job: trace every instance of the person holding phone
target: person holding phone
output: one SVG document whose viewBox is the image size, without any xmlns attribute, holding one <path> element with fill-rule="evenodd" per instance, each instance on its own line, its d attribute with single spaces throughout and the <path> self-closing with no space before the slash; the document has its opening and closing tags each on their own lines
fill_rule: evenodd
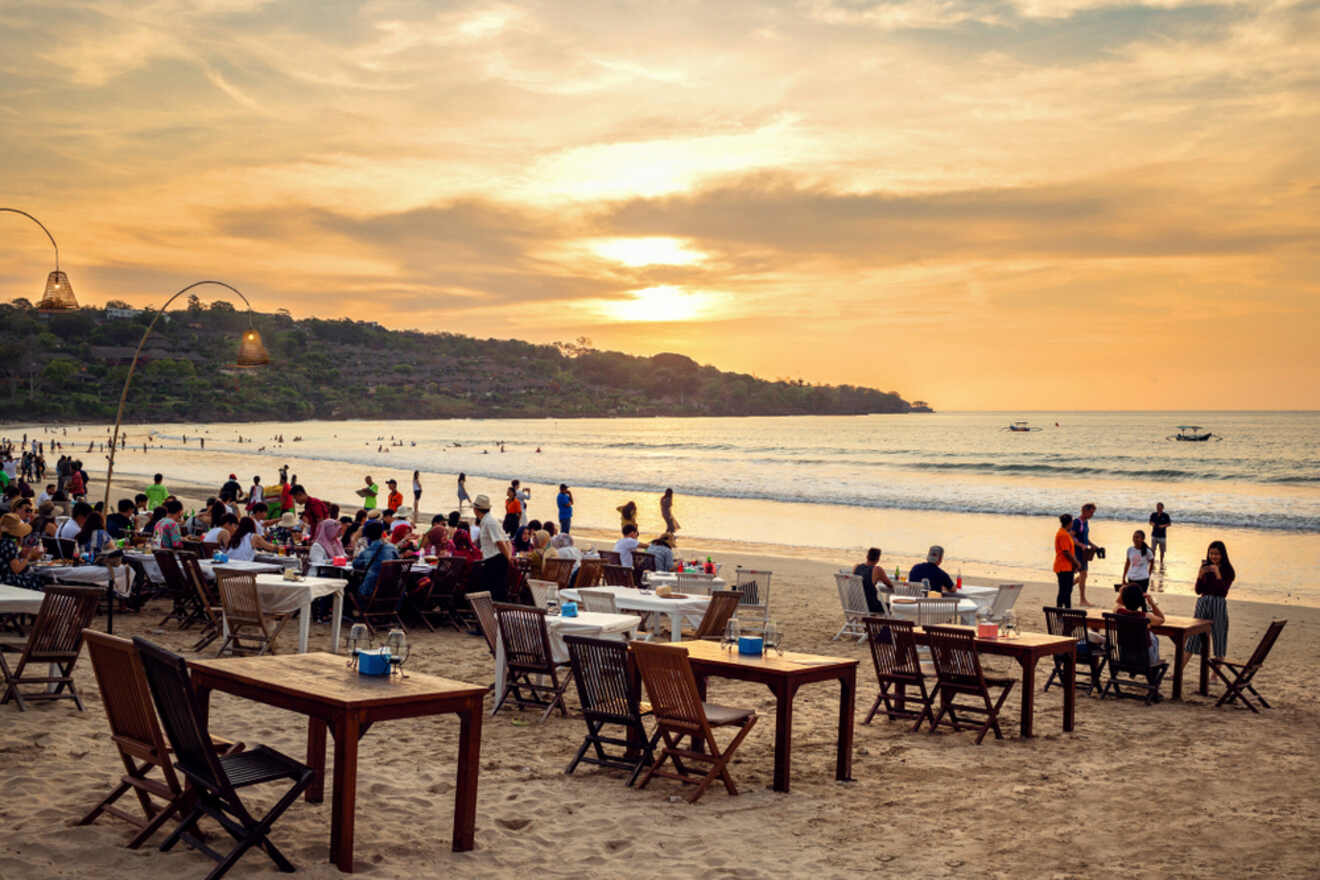
<svg viewBox="0 0 1320 880">
<path fill-rule="evenodd" d="M 1198 598 L 1193 617 L 1212 620 L 1211 638 L 1214 658 L 1221 659 L 1226 655 L 1228 624 L 1226 597 L 1237 575 L 1232 565 L 1224 542 L 1217 540 L 1211 542 L 1199 569 L 1195 589 Z M 1187 647 L 1189 652 L 1195 654 L 1210 648 L 1204 645 L 1205 637 L 1203 633 L 1188 638 Z"/>
</svg>

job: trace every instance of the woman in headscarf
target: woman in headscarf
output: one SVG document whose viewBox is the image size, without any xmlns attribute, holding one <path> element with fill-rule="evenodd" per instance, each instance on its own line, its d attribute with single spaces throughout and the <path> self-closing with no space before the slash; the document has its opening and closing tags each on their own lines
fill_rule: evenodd
<svg viewBox="0 0 1320 880">
<path fill-rule="evenodd" d="M 309 549 L 308 558 L 309 566 L 326 565 L 332 565 L 335 557 L 347 557 L 347 553 L 339 537 L 342 529 L 341 523 L 332 519 L 326 519 L 319 522 L 313 543 Z"/>
<path fill-rule="evenodd" d="M 412 532 L 412 525 L 406 521 L 401 521 L 394 524 L 389 536 L 390 543 L 394 544 L 397 551 L 401 553 L 417 550 L 417 545 Z"/>
<path fill-rule="evenodd" d="M 473 562 L 480 562 L 482 558 L 480 549 L 474 546 L 468 528 L 460 527 L 453 532 L 452 539 L 454 546 L 454 555 L 467 559 Z"/>
</svg>

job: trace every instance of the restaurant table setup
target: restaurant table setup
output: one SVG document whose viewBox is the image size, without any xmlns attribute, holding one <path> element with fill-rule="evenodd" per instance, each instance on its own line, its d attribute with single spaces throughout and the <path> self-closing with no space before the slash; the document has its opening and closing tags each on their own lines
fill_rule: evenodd
<svg viewBox="0 0 1320 880">
<path fill-rule="evenodd" d="M 307 764 L 317 774 L 304 795 L 309 804 L 323 801 L 327 730 L 334 738 L 333 780 L 329 858 L 341 872 L 352 873 L 359 742 L 376 722 L 453 713 L 460 720 L 452 843 L 453 852 L 464 852 L 474 847 L 477 790 L 484 697 L 489 688 L 421 673 L 392 674 L 388 661 L 382 675 L 371 675 L 359 670 L 353 660 L 327 653 L 314 653 L 188 661 L 203 719 L 209 712 L 211 691 L 220 691 L 308 716 Z M 398 820 L 421 822 L 430 818 L 426 815 L 395 815 Z M 417 760 L 436 761 L 438 756 L 433 749 Z M 387 739 L 381 745 L 392 748 Z"/>
<path fill-rule="evenodd" d="M 282 614 L 298 611 L 298 654 L 308 653 L 311 617 L 311 604 L 313 600 L 326 596 L 334 596 L 330 640 L 330 653 L 336 653 L 340 635 L 346 582 L 341 579 L 304 576 L 298 576 L 296 580 L 289 580 L 285 574 L 260 573 L 255 577 L 263 612 L 269 614 Z M 222 618 L 222 638 L 227 639 L 229 635 L 228 620 Z M 232 563 L 219 566 L 225 568 L 232 567 Z"/>
<path fill-rule="evenodd" d="M 1192 635 L 1203 634 L 1209 637 L 1213 624 L 1212 620 L 1189 617 L 1167 616 L 1162 624 L 1150 624 L 1150 632 L 1157 636 L 1166 636 L 1172 641 L 1174 649 L 1174 661 L 1172 672 L 1171 700 L 1181 700 L 1184 668 L 1187 664 L 1186 640 Z M 1208 695 L 1210 663 L 1210 651 L 1202 650 L 1200 656 L 1200 675 L 1197 693 L 1203 696 Z M 1086 623 L 1088 628 L 1104 632 L 1104 621 L 1099 609 L 1088 611 Z"/>
<path fill-rule="evenodd" d="M 602 638 L 616 638 L 622 641 L 628 641 L 636 637 L 640 619 L 633 615 L 581 611 L 574 607 L 573 613 L 548 613 L 545 618 L 550 640 L 551 653 L 555 662 L 561 663 L 569 661 L 569 652 L 563 637 L 570 634 Z M 497 637 L 495 652 L 495 683 L 494 692 L 497 696 L 504 693 L 507 674 L 504 640 Z M 560 596 L 574 603 L 566 594 L 573 591 L 564 591 Z"/>
<path fill-rule="evenodd" d="M 891 612 L 897 618 L 903 619 L 918 620 L 918 600 L 913 597 L 894 596 L 889 599 Z M 959 597 L 956 612 L 962 624 L 970 625 L 974 624 L 980 611 L 983 606 L 970 598 Z"/>
<path fill-rule="evenodd" d="M 643 583 L 652 590 L 664 585 L 674 588 L 678 587 L 678 572 L 660 572 L 648 571 L 643 573 Z M 726 580 L 716 575 L 708 580 L 710 590 L 722 590 L 729 588 Z M 699 574 L 701 572 L 686 572 Z"/>
<path fill-rule="evenodd" d="M 133 572 L 128 566 L 117 566 L 112 569 L 102 565 L 78 564 L 69 564 L 62 561 L 43 561 L 32 564 L 32 570 L 42 579 L 47 582 L 77 585 L 88 585 L 106 588 L 110 585 L 110 571 L 114 571 L 114 591 L 121 596 L 128 596 L 131 591 Z"/>
<path fill-rule="evenodd" d="M 217 566 L 238 572 L 257 574 L 282 574 L 285 570 L 285 566 L 279 564 L 264 562 L 237 560 L 232 561 L 225 558 L 221 555 L 210 560 L 201 560 L 199 565 L 204 575 L 209 579 L 214 580 L 214 570 Z"/>
<path fill-rule="evenodd" d="M 711 597 L 704 595 L 685 595 L 671 592 L 668 596 L 663 596 L 651 590 L 617 586 L 600 586 L 592 588 L 600 592 L 608 592 L 613 595 L 616 608 L 622 611 L 634 611 L 668 616 L 670 624 L 671 641 L 682 641 L 682 625 L 685 619 L 694 618 L 698 619 L 704 614 Z M 557 591 L 561 599 L 574 602 L 581 602 L 580 593 L 575 588 Z"/>
<path fill-rule="evenodd" d="M 36 615 L 40 609 L 44 594 L 40 591 L 23 588 L 5 584 L 0 584 L 0 615 L 25 614 Z"/>
</svg>

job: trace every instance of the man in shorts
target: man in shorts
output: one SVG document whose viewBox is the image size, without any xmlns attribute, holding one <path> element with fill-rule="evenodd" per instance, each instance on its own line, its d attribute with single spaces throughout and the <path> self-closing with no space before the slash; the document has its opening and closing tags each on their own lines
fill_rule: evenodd
<svg viewBox="0 0 1320 880">
<path fill-rule="evenodd" d="M 1167 544 L 1167 529 L 1171 523 L 1171 518 L 1165 511 L 1165 506 L 1162 502 L 1156 504 L 1156 510 L 1149 516 L 1149 523 L 1151 527 L 1151 541 L 1152 547 L 1158 550 L 1160 571 L 1164 571 L 1164 560 Z"/>
</svg>

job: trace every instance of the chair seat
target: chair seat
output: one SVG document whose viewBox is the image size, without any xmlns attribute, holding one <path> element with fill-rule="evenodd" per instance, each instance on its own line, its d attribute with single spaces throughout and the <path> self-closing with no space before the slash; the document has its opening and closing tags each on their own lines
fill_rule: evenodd
<svg viewBox="0 0 1320 880">
<path fill-rule="evenodd" d="M 712 727 L 741 724 L 756 714 L 754 709 L 748 709 L 732 707 L 709 703 L 702 703 L 708 722 Z"/>
<path fill-rule="evenodd" d="M 306 769 L 301 763 L 266 746 L 259 746 L 253 750 L 219 757 L 220 763 L 231 783 L 236 788 L 261 783 L 283 778 L 295 778 Z"/>
<path fill-rule="evenodd" d="M 1017 680 L 1010 676 L 991 676 L 987 675 L 985 678 L 987 685 L 995 687 L 1007 687 L 1013 685 Z"/>
</svg>

